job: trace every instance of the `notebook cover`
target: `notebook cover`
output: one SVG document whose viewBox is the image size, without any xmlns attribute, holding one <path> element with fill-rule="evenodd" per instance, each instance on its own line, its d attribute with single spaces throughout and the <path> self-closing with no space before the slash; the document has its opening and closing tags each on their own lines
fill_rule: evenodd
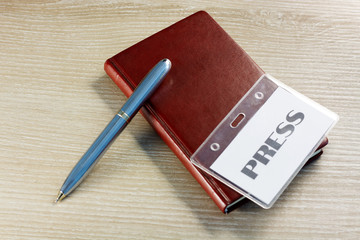
<svg viewBox="0 0 360 240">
<path fill-rule="evenodd" d="M 204 11 L 200 11 L 172 25 L 119 53 L 106 61 L 104 67 L 106 72 L 124 93 L 128 97 L 146 74 L 158 61 L 164 58 L 170 59 L 172 63 L 172 68 L 163 82 L 140 112 L 153 127 L 222 211 L 226 213 L 235 208 L 237 203 L 244 197 L 195 167 L 190 161 L 190 157 L 212 131 L 233 107 L 260 77 L 264 72 L 230 36 Z M 311 160 L 321 155 L 321 149 Z M 327 138 L 319 148 L 327 144 Z"/>
</svg>

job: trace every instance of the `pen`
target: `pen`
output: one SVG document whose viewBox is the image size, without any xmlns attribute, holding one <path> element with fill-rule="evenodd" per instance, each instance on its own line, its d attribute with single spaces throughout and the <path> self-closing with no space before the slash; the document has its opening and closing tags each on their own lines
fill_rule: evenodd
<svg viewBox="0 0 360 240">
<path fill-rule="evenodd" d="M 145 102 L 152 94 L 155 91 L 171 68 L 171 62 L 167 59 L 163 59 L 154 66 L 147 75 L 146 75 L 130 97 L 106 127 L 74 167 L 64 182 L 60 190 L 55 202 L 60 201 L 67 196 L 84 180 L 87 175 L 110 146 L 116 138 L 125 128 L 134 115 L 138 112 Z"/>
</svg>

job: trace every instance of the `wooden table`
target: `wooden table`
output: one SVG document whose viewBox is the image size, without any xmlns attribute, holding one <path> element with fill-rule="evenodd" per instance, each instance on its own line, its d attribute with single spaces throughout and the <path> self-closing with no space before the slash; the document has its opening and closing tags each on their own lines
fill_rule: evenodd
<svg viewBox="0 0 360 240">
<path fill-rule="evenodd" d="M 148 2 L 136 1 L 38 1 L 1 1 L 0 6 L 0 101 L 0 239 L 242 239 L 360 239 L 360 157 L 359 153 L 360 129 L 360 2 L 344 0 L 330 1 L 167 1 L 160 0 Z M 212 201 L 142 117 L 137 116 L 77 191 L 70 197 L 57 205 L 53 203 L 59 188 L 70 170 L 126 99 L 103 70 L 103 63 L 107 58 L 198 10 L 206 10 L 253 58 L 266 72 L 339 114 L 340 120 L 329 136 L 330 142 L 320 160 L 305 168 L 270 210 L 264 210 L 250 202 L 228 215 L 221 213 Z"/>
</svg>

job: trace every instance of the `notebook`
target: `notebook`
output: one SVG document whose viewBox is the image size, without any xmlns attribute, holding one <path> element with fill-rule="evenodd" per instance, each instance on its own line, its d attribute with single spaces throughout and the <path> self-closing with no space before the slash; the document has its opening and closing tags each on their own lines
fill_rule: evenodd
<svg viewBox="0 0 360 240">
<path fill-rule="evenodd" d="M 128 98 L 145 75 L 158 61 L 164 58 L 170 59 L 173 67 L 161 85 L 141 110 L 142 114 L 207 193 L 224 213 L 228 213 L 239 205 L 244 197 L 194 166 L 190 161 L 190 157 L 232 108 L 264 73 L 264 72 L 249 56 L 215 21 L 208 13 L 201 11 L 186 18 L 124 50 L 107 60 L 104 66 L 106 72 Z M 322 153 L 321 148 L 327 144 L 326 138 L 309 161 L 318 158 Z"/>
</svg>

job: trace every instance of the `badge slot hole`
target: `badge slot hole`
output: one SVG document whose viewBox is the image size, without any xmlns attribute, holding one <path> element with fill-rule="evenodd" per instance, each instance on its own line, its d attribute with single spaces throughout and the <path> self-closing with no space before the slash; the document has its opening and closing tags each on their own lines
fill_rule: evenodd
<svg viewBox="0 0 360 240">
<path fill-rule="evenodd" d="M 245 118 L 245 114 L 243 113 L 239 113 L 236 117 L 230 124 L 231 127 L 233 128 L 237 128 L 244 119 Z"/>
</svg>

